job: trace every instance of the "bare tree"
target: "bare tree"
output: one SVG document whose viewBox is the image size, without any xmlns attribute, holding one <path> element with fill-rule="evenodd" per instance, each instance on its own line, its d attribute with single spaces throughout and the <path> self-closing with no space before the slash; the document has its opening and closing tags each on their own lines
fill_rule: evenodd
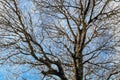
<svg viewBox="0 0 120 80">
<path fill-rule="evenodd" d="M 54 0 L 33 0 L 34 4 L 32 4 L 34 7 L 33 14 L 30 10 L 26 11 L 21 9 L 19 0 L 3 0 L 5 1 L 0 1 L 1 5 L 0 12 L 0 35 L 1 39 L 0 43 L 1 47 L 1 53 L 3 49 L 5 49 L 1 55 L 1 63 L 10 62 L 22 65 L 26 64 L 30 65 L 30 69 L 34 68 L 41 72 L 39 73 L 44 75 L 43 79 L 45 78 L 67 80 L 108 80 L 114 78 L 118 78 L 117 76 L 120 71 L 118 64 L 119 60 L 116 60 L 115 55 L 119 53 L 119 46 L 120 42 L 119 33 L 119 27 L 118 27 L 120 19 L 120 10 L 119 1 L 111 0 Z"/>
</svg>

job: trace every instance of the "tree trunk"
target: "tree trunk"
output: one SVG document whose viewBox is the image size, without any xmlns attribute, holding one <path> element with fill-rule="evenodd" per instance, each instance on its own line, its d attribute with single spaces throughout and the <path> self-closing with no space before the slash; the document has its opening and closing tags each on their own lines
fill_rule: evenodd
<svg viewBox="0 0 120 80">
<path fill-rule="evenodd" d="M 80 58 L 75 59 L 74 62 L 75 66 L 74 67 L 74 74 L 75 72 L 74 80 L 83 80 L 83 69 L 82 56 L 80 56 Z"/>
<path fill-rule="evenodd" d="M 61 79 L 62 80 L 68 80 L 65 75 L 59 75 Z"/>
</svg>

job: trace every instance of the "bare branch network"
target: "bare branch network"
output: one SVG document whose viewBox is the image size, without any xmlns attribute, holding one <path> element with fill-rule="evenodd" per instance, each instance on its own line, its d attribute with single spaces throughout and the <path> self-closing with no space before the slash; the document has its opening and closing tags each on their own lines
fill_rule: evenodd
<svg viewBox="0 0 120 80">
<path fill-rule="evenodd" d="M 29 69 L 36 69 L 39 73 L 39 74 L 43 79 L 58 80 L 111 80 L 120 79 L 119 74 L 120 76 L 120 68 L 119 63 L 120 59 L 116 56 L 120 56 L 120 27 L 119 29 L 120 21 L 120 0 L 32 0 L 27 3 L 31 3 L 29 9 L 21 4 L 21 0 L 0 0 L 0 39 L 1 37 L 0 44 L 0 60 L 1 65 L 8 64 L 29 65 Z"/>
</svg>

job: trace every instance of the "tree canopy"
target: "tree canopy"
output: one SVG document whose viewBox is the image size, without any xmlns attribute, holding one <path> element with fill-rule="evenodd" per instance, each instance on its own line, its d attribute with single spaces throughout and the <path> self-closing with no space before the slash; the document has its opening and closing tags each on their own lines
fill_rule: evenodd
<svg viewBox="0 0 120 80">
<path fill-rule="evenodd" d="M 31 66 L 39 72 L 44 79 L 59 80 L 107 80 L 120 78 L 119 75 L 120 70 L 119 63 L 119 59 L 118 59 L 120 48 L 119 49 L 120 41 L 120 31 L 119 27 L 120 23 L 120 2 L 116 0 L 32 0 L 28 2 L 29 9 L 22 5 L 21 0 L 5 0 L 0 2 L 0 38 L 1 36 L 0 45 L 0 51 L 1 49 L 0 56 L 0 62 L 2 65 L 11 63 L 14 64 L 22 65 L 26 64 Z"/>
</svg>

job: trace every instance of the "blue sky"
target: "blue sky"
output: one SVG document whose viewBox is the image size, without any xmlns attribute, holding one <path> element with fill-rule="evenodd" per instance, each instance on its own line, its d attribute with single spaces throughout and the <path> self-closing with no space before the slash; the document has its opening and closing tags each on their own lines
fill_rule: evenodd
<svg viewBox="0 0 120 80">
<path fill-rule="evenodd" d="M 27 71 L 27 68 L 30 68 L 28 66 L 12 65 L 12 66 L 11 65 L 2 65 L 2 66 L 0 66 L 0 80 L 24 80 L 22 78 L 28 79 L 27 80 L 40 80 L 40 74 L 38 74 L 38 71 L 34 69 Z M 19 77 L 16 79 L 16 77 Z M 21 73 L 20 75 L 19 73 Z M 12 73 L 13 73 L 13 74 Z M 15 74 L 14 74 L 15 73 Z M 19 75 L 18 74 L 19 74 Z"/>
<path fill-rule="evenodd" d="M 33 69 L 27 72 L 23 72 L 25 73 L 22 72 L 28 68 L 28 66 L 13 65 L 6 65 L 8 64 L 0 66 L 0 80 L 19 80 L 23 80 L 22 77 L 26 78 L 28 80 L 40 80 L 40 74 L 37 74 L 37 70 Z M 28 0 L 19 0 L 21 4 L 19 5 L 23 11 L 31 9 L 33 7 L 31 2 Z M 15 75 L 19 77 L 17 79 L 15 79 L 14 74 L 11 73 L 13 72 L 18 73 L 22 73 L 18 75 Z"/>
</svg>

